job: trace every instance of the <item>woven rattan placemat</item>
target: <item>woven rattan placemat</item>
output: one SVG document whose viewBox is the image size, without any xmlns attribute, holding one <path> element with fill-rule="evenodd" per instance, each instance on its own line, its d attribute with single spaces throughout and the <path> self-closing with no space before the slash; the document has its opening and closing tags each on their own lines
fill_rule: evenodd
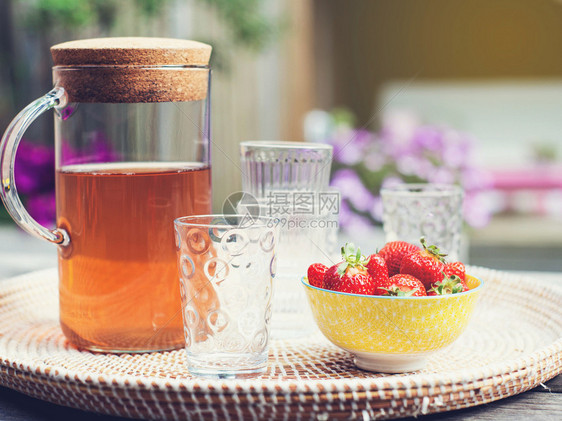
<svg viewBox="0 0 562 421">
<path fill-rule="evenodd" d="M 55 270 L 37 272 L 0 282 L 0 384 L 37 398 L 63 405 L 106 414 L 147 419 L 278 419 L 391 418 L 453 410 L 493 401 L 531 389 L 562 372 L 562 274 L 560 285 L 549 285 L 538 280 L 480 268 L 471 268 L 470 272 L 485 279 L 487 283 L 469 328 L 454 344 L 432 356 L 426 370 L 398 375 L 377 374 L 356 369 L 350 355 L 330 344 L 319 334 L 272 342 L 267 374 L 257 379 L 205 381 L 192 378 L 187 371 L 184 351 L 132 355 L 122 354 L 97 354 L 79 351 L 68 344 L 58 327 L 57 278 Z"/>
</svg>

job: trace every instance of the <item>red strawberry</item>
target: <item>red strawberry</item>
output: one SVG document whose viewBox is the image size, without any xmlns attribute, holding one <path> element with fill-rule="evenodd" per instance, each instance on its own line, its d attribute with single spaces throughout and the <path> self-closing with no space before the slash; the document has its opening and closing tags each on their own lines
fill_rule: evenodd
<svg viewBox="0 0 562 421">
<path fill-rule="evenodd" d="M 374 254 L 369 257 L 368 262 L 366 266 L 368 272 L 371 276 L 375 282 L 375 286 L 374 295 L 384 295 L 385 291 L 384 288 L 390 287 L 387 265 L 385 259 L 378 254 Z"/>
<path fill-rule="evenodd" d="M 403 258 L 400 269 L 400 274 L 408 274 L 414 276 L 422 282 L 426 289 L 430 289 L 432 285 L 443 280 L 444 276 L 443 270 L 445 265 L 444 260 L 445 255 L 441 253 L 437 247 L 433 245 L 427 246 L 423 236 L 420 240 L 424 249 L 415 252 Z"/>
<path fill-rule="evenodd" d="M 351 273 L 349 269 L 344 278 L 344 282 L 340 286 L 340 288 L 336 291 L 342 292 L 358 294 L 367 295 L 373 295 L 375 287 L 374 280 L 366 273 L 359 272 Z"/>
<path fill-rule="evenodd" d="M 465 282 L 456 275 L 448 276 L 450 275 L 445 275 L 443 280 L 432 285 L 432 288 L 427 290 L 427 295 L 430 296 L 452 294 L 468 291 L 468 287 Z"/>
<path fill-rule="evenodd" d="M 321 288 L 323 287 L 323 281 L 325 274 L 328 269 L 328 267 L 320 263 L 316 263 L 309 266 L 307 273 L 308 280 L 310 285 Z"/>
<path fill-rule="evenodd" d="M 426 296 L 426 291 L 421 281 L 413 276 L 405 274 L 398 274 L 390 277 L 390 287 L 386 289 L 386 293 L 383 295 L 398 296 Z"/>
<path fill-rule="evenodd" d="M 340 292 L 354 293 L 357 294 L 372 295 L 375 289 L 375 282 L 368 272 L 365 266 L 367 262 L 366 258 L 362 256 L 359 248 L 356 248 L 352 243 L 347 243 L 342 249 L 342 256 L 344 260 L 340 263 L 329 268 L 325 275 L 323 282 L 323 288 Z"/>
<path fill-rule="evenodd" d="M 337 291 L 342 283 L 342 277 L 338 273 L 338 267 L 344 262 L 340 262 L 340 263 L 332 266 L 328 269 L 323 280 L 322 288 L 330 290 Z"/>
<path fill-rule="evenodd" d="M 385 259 L 388 269 L 389 276 L 394 276 L 400 272 L 400 266 L 403 258 L 407 255 L 419 250 L 419 247 L 413 244 L 407 242 L 401 241 L 393 241 L 385 244 L 378 254 Z"/>
<path fill-rule="evenodd" d="M 445 264 L 443 272 L 450 277 L 454 275 L 458 276 L 462 281 L 466 281 L 466 272 L 465 265 L 461 262 L 453 262 Z"/>
</svg>

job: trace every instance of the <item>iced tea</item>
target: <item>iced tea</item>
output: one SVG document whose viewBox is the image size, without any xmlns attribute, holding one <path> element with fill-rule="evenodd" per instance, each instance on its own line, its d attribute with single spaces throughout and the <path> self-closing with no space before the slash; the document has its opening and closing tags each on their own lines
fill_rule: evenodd
<svg viewBox="0 0 562 421">
<path fill-rule="evenodd" d="M 181 348 L 184 343 L 180 296 L 176 265 L 176 250 L 173 226 L 174 219 L 181 216 L 210 213 L 211 201 L 210 168 L 201 164 L 159 163 L 127 163 L 93 164 L 64 167 L 57 172 L 57 225 L 67 230 L 71 239 L 69 246 L 59 248 L 60 306 L 61 326 L 67 338 L 80 347 L 104 351 L 149 351 Z"/>
</svg>

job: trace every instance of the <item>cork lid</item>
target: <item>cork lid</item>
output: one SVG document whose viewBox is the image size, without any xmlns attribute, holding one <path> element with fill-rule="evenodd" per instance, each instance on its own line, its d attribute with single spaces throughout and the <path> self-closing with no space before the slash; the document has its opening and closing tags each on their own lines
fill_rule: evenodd
<svg viewBox="0 0 562 421">
<path fill-rule="evenodd" d="M 72 41 L 51 46 L 51 54 L 54 62 L 53 75 L 55 85 L 64 87 L 70 102 L 90 102 L 115 103 L 196 101 L 207 98 L 209 75 L 208 67 L 212 46 L 197 41 L 163 38 L 121 37 L 123 38 L 103 38 Z"/>
<path fill-rule="evenodd" d="M 154 66 L 179 65 L 205 66 L 209 64 L 212 46 L 197 41 L 166 38 L 124 37 L 116 38 L 102 38 L 78 40 L 58 44 L 51 47 L 51 53 L 55 66 L 119 65 L 150 65 Z"/>
</svg>

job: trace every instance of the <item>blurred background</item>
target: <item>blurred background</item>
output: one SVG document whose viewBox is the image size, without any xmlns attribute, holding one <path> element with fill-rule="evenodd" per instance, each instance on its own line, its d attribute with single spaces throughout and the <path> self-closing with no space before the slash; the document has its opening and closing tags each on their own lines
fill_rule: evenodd
<svg viewBox="0 0 562 421">
<path fill-rule="evenodd" d="M 51 88 L 50 45 L 74 39 L 108 36 L 152 36 L 194 39 L 212 44 L 213 194 L 217 212 L 228 193 L 240 190 L 239 142 L 245 140 L 276 139 L 332 143 L 335 151 L 331 183 L 342 191 L 340 227 L 350 237 L 359 232 L 380 236 L 380 187 L 395 180 L 453 182 L 465 187 L 466 253 L 470 263 L 501 269 L 562 271 L 562 0 L 285 0 L 0 0 L 0 126 L 3 130 L 21 108 Z M 54 224 L 54 192 L 52 115 L 47 115 L 32 126 L 21 146 L 16 163 L 18 190 L 33 216 L 43 224 Z M 0 242 L 18 244 L 23 241 L 4 209 L 0 209 Z M 44 246 L 39 240 L 28 239 L 33 248 Z"/>
</svg>

